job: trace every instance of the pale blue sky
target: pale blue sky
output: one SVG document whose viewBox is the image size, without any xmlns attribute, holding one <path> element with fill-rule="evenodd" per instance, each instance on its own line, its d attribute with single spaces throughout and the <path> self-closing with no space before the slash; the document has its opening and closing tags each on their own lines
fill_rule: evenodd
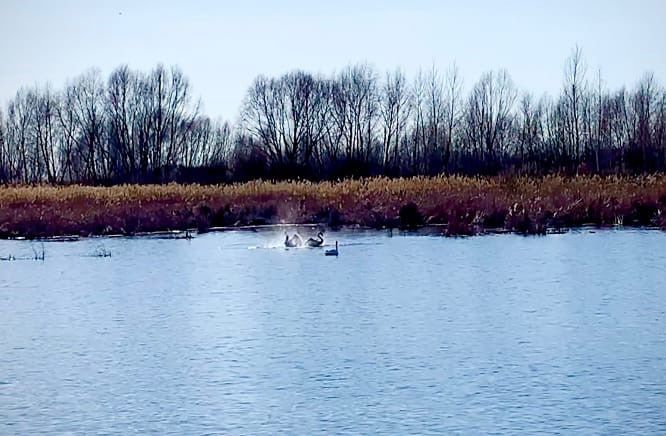
<svg viewBox="0 0 666 436">
<path fill-rule="evenodd" d="M 322 2 L 296 0 L 278 1 L 180 1 L 0 0 L 0 102 L 4 106 L 20 86 L 49 82 L 56 87 L 91 67 L 98 67 L 105 76 L 120 63 L 146 71 L 159 62 L 179 65 L 190 79 L 195 94 L 201 96 L 208 115 L 235 120 L 246 89 L 257 74 L 275 75 L 298 68 L 328 74 L 349 64 L 365 60 L 381 71 L 401 67 L 410 75 L 433 64 L 444 71 L 455 60 L 468 87 L 487 69 L 507 68 L 518 86 L 538 94 L 559 92 L 564 62 L 575 44 L 582 46 L 591 75 L 599 66 L 609 87 L 632 86 L 644 71 L 652 71 L 663 84 L 666 77 L 666 0 L 608 1 L 592 0 L 528 1 L 377 1 L 345 0 Z"/>
</svg>

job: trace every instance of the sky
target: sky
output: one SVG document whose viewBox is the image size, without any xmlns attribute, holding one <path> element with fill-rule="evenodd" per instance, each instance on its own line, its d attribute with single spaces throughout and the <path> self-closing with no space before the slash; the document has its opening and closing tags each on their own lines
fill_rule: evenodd
<svg viewBox="0 0 666 436">
<path fill-rule="evenodd" d="M 666 0 L 607 1 L 589 0 L 528 1 L 464 0 L 365 1 L 361 0 L 310 1 L 298 0 L 266 1 L 253 0 L 233 1 L 196 0 L 183 1 L 0 0 L 0 99 L 3 109 L 20 87 L 47 84 L 57 88 L 90 68 L 97 68 L 106 76 L 116 67 L 123 64 L 149 72 L 157 63 L 179 66 L 190 80 L 194 95 L 202 98 L 205 114 L 233 121 L 238 115 L 245 92 L 257 74 L 276 75 L 297 69 L 328 75 L 352 63 L 367 62 L 381 73 L 400 67 L 411 77 L 421 68 L 444 71 L 455 62 L 468 89 L 489 69 L 507 68 L 518 88 L 537 94 L 556 94 L 561 88 L 564 62 L 576 45 L 582 47 L 590 78 L 600 69 L 608 87 L 633 86 L 643 73 L 651 71 L 662 84 L 666 84 Z"/>
</svg>

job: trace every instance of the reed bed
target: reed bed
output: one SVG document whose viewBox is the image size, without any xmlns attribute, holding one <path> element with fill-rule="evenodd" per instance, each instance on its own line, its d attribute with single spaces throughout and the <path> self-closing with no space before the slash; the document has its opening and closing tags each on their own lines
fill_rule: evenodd
<svg viewBox="0 0 666 436">
<path fill-rule="evenodd" d="M 351 225 L 412 228 L 424 225 L 442 225 L 448 235 L 478 234 L 493 228 L 533 235 L 588 224 L 599 226 L 650 226 L 666 229 L 666 175 L 604 177 L 589 176 L 569 177 L 551 176 L 540 178 L 514 177 L 475 178 L 450 176 L 397 179 L 377 178 L 314 183 L 301 181 L 281 182 L 256 181 L 240 184 L 212 186 L 190 185 L 124 185 L 112 187 L 70 186 L 8 186 L 0 188 L 0 236 L 33 238 L 62 235 L 134 234 L 142 232 L 196 228 L 201 232 L 214 227 L 290 223 L 320 223 L 330 226 Z"/>
</svg>

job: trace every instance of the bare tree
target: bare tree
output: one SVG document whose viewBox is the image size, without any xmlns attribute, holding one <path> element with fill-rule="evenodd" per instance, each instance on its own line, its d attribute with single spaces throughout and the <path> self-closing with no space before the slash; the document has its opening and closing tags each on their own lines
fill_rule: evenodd
<svg viewBox="0 0 666 436">
<path fill-rule="evenodd" d="M 563 93 L 565 124 L 567 130 L 568 142 L 570 146 L 569 154 L 576 160 L 582 155 L 581 143 L 582 117 L 584 98 L 587 91 L 587 85 L 585 77 L 587 68 L 583 59 L 581 47 L 576 46 L 567 60 L 565 64 L 564 75 L 564 88 Z"/>
<path fill-rule="evenodd" d="M 262 152 L 272 163 L 281 163 L 283 160 L 283 149 L 281 143 L 280 134 L 278 130 L 278 122 L 280 114 L 276 113 L 279 109 L 279 99 L 274 81 L 263 76 L 259 76 L 255 80 L 246 96 L 242 114 L 243 126 L 251 135 L 257 138 Z"/>
<path fill-rule="evenodd" d="M 544 156 L 539 154 L 544 153 L 545 134 L 544 130 L 545 100 L 541 99 L 535 102 L 531 94 L 525 93 L 519 102 L 520 109 L 517 116 L 518 122 L 518 142 L 517 158 L 521 169 L 527 169 L 527 173 L 538 173 L 537 165 L 539 161 L 543 160 Z"/>
<path fill-rule="evenodd" d="M 0 107 L 0 183 L 5 183 L 9 182 L 9 173 L 7 157 L 8 156 L 7 143 L 5 139 L 5 120 L 4 113 Z"/>
<path fill-rule="evenodd" d="M 153 130 L 149 136 L 150 162 L 149 166 L 155 171 L 160 171 L 160 179 L 165 179 L 167 168 L 173 168 L 177 166 L 180 155 L 183 151 L 189 134 L 187 130 L 189 126 L 194 126 L 199 112 L 200 103 L 190 104 L 189 82 L 180 69 L 173 67 L 167 71 L 162 65 L 158 65 L 145 80 L 144 97 L 149 103 L 149 111 L 152 118 L 151 126 Z"/>
<path fill-rule="evenodd" d="M 74 137 L 76 141 L 75 158 L 73 164 L 74 172 L 78 174 L 81 180 L 95 182 L 108 175 L 108 158 L 105 139 L 105 113 L 104 106 L 105 94 L 100 72 L 96 70 L 91 70 L 77 78 L 68 85 L 66 92 L 72 98 L 74 127 Z"/>
<path fill-rule="evenodd" d="M 123 180 L 132 179 L 138 170 L 137 137 L 135 130 L 138 126 L 136 118 L 138 114 L 135 105 L 135 93 L 137 89 L 138 75 L 126 66 L 121 66 L 112 72 L 108 80 L 107 88 L 106 105 L 108 128 L 109 152 L 112 159 L 113 174 Z"/>
<path fill-rule="evenodd" d="M 234 147 L 233 129 L 230 123 L 217 121 L 213 127 L 213 137 L 212 148 L 208 156 L 208 161 L 203 165 L 216 167 L 225 166 L 230 166 Z"/>
<path fill-rule="evenodd" d="M 33 113 L 31 109 L 33 95 L 24 89 L 20 89 L 16 94 L 14 98 L 9 102 L 7 114 L 6 134 L 7 148 L 6 158 L 8 166 L 9 180 L 16 182 L 28 183 L 31 179 L 32 169 L 29 164 L 30 158 L 29 142 L 30 126 L 32 122 Z"/>
<path fill-rule="evenodd" d="M 638 155 L 637 157 L 640 162 L 635 166 L 639 166 L 641 170 L 646 171 L 651 160 L 650 152 L 652 151 L 653 135 L 653 130 L 656 123 L 655 116 L 658 114 L 654 110 L 658 98 L 656 82 L 652 73 L 646 73 L 640 80 L 633 95 L 631 103 L 632 125 L 631 129 L 632 147 Z"/>
<path fill-rule="evenodd" d="M 483 75 L 473 88 L 468 102 L 465 123 L 465 130 L 467 142 L 482 160 L 487 170 L 494 171 L 498 162 L 508 143 L 514 116 L 512 110 L 516 97 L 516 91 L 511 79 L 506 71 L 502 70 L 498 72 L 489 72 Z"/>
<path fill-rule="evenodd" d="M 77 158 L 76 153 L 79 136 L 79 131 L 75 109 L 76 99 L 76 87 L 72 86 L 67 86 L 61 94 L 60 103 L 57 108 L 56 114 L 59 127 L 59 141 L 58 150 L 60 174 L 59 182 L 71 182 L 79 180 L 79 174 L 75 165 Z"/>
<path fill-rule="evenodd" d="M 410 146 L 411 150 L 410 155 L 410 168 L 413 173 L 422 173 L 424 169 L 423 166 L 425 159 L 425 153 L 427 142 L 427 78 L 420 69 L 414 80 L 412 88 L 412 109 L 413 117 L 411 121 L 411 141 Z"/>
<path fill-rule="evenodd" d="M 257 139 L 263 151 L 272 164 L 289 168 L 304 167 L 312 167 L 318 159 L 318 150 L 326 135 L 329 116 L 329 100 L 328 83 L 307 73 L 297 71 L 284 75 L 277 79 L 258 78 L 247 96 L 243 114 L 245 125 Z"/>
<path fill-rule="evenodd" d="M 200 116 L 190 121 L 184 129 L 186 133 L 185 141 L 185 145 L 180 161 L 183 166 L 191 168 L 204 166 L 209 164 L 210 160 L 211 149 L 213 142 L 213 137 L 215 133 L 210 119 L 204 116 Z"/>
<path fill-rule="evenodd" d="M 446 105 L 444 93 L 444 82 L 434 64 L 427 76 L 426 91 L 426 137 L 424 154 L 425 158 L 424 167 L 424 173 L 429 174 L 441 172 L 443 159 L 443 148 L 444 140 L 443 136 L 446 113 Z"/>
<path fill-rule="evenodd" d="M 656 148 L 661 155 L 660 164 L 662 170 L 666 169 L 666 91 L 662 88 L 658 98 L 655 110 L 656 116 L 656 121 L 654 129 L 654 139 Z"/>
<path fill-rule="evenodd" d="M 36 91 L 36 99 L 33 109 L 34 113 L 33 118 L 33 132 L 37 166 L 38 164 L 37 177 L 40 181 L 45 177 L 49 183 L 55 183 L 57 180 L 57 141 L 56 136 L 60 133 L 56 131 L 57 127 L 57 121 L 56 116 L 59 103 L 58 98 L 51 90 L 49 86 L 40 91 Z"/>
<path fill-rule="evenodd" d="M 601 166 L 600 157 L 602 148 L 605 144 L 605 133 L 607 129 L 607 122 L 606 111 L 604 110 L 605 102 L 608 98 L 608 97 L 604 82 L 602 78 L 601 70 L 597 70 L 596 84 L 594 92 L 594 106 L 593 134 L 594 138 L 592 140 L 594 152 L 594 161 L 595 171 L 597 174 L 601 172 Z"/>
<path fill-rule="evenodd" d="M 399 167 L 400 143 L 407 125 L 410 112 L 410 97 L 407 87 L 405 75 L 401 70 L 397 69 L 392 73 L 387 73 L 385 80 L 382 94 L 380 100 L 380 111 L 382 123 L 382 130 L 383 150 L 382 165 L 385 167 L 395 167 Z"/>
<path fill-rule="evenodd" d="M 379 78 L 375 70 L 366 64 L 351 65 L 335 75 L 319 76 L 299 70 L 274 78 L 259 76 L 246 94 L 239 124 L 234 126 L 203 116 L 201 102 L 192 97 L 188 79 L 178 68 L 159 65 L 147 73 L 120 66 L 105 80 L 94 69 L 72 80 L 59 93 L 46 86 L 19 90 L 0 114 L 0 181 L 15 183 L 68 183 L 196 181 L 244 180 L 259 177 L 295 177 L 332 178 L 376 174 L 399 175 L 463 172 L 471 174 L 513 171 L 541 174 L 556 171 L 635 172 L 666 171 L 666 91 L 651 73 L 643 76 L 635 88 L 608 91 L 599 74 L 589 86 L 581 49 L 576 47 L 566 62 L 561 94 L 536 99 L 526 92 L 516 104 L 517 92 L 506 70 L 484 74 L 464 98 L 461 78 L 455 65 L 442 76 L 435 67 L 409 81 L 400 69 Z"/>
<path fill-rule="evenodd" d="M 373 151 L 373 146 L 375 138 L 375 129 L 378 121 L 379 109 L 378 80 L 375 72 L 368 64 L 358 64 L 347 68 L 338 75 L 332 94 L 331 115 L 338 130 L 340 139 L 344 145 L 343 149 L 345 158 L 367 164 Z"/>
<path fill-rule="evenodd" d="M 446 169 L 450 171 L 451 163 L 452 150 L 461 115 L 462 91 L 463 83 L 457 65 L 453 64 L 446 72 L 445 81 L 445 93 L 444 97 L 445 103 L 445 112 L 444 116 L 445 120 L 444 144 L 444 164 Z"/>
</svg>

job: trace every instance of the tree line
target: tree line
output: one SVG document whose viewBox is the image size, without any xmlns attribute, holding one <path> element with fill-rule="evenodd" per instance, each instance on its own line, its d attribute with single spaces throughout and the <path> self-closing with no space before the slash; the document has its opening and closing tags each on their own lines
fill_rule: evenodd
<svg viewBox="0 0 666 436">
<path fill-rule="evenodd" d="M 328 77 L 297 70 L 278 77 L 257 76 L 248 90 L 235 123 L 216 121 L 202 113 L 200 102 L 193 97 L 188 80 L 179 68 L 159 66 L 146 73 L 120 66 L 104 79 L 96 69 L 69 81 L 61 90 L 40 86 L 20 89 L 0 114 L 0 183 L 88 183 L 93 184 L 183 182 L 231 182 L 258 178 L 271 179 L 304 178 L 316 180 L 375 175 L 404 176 L 450 173 L 474 175 L 511 174 L 641 173 L 666 170 L 666 89 L 648 72 L 632 88 L 607 89 L 600 72 L 589 74 L 580 49 L 576 47 L 566 61 L 560 95 L 536 97 L 517 88 L 506 70 L 485 72 L 465 93 L 459 70 L 454 66 L 442 73 L 433 67 L 409 80 L 400 69 L 381 75 L 368 64 L 351 65 Z"/>
</svg>

